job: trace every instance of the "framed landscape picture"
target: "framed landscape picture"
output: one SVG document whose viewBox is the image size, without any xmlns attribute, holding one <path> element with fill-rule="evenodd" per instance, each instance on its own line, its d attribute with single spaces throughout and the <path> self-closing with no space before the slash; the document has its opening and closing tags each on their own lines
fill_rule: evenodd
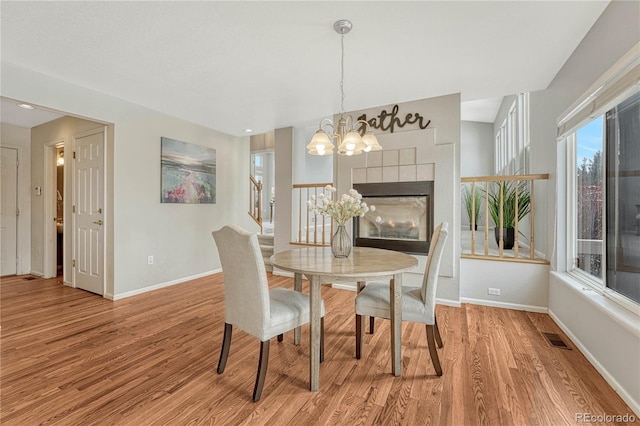
<svg viewBox="0 0 640 426">
<path fill-rule="evenodd" d="M 169 138 L 161 137 L 161 203 L 201 204 L 216 204 L 216 150 L 214 149 Z"/>
</svg>

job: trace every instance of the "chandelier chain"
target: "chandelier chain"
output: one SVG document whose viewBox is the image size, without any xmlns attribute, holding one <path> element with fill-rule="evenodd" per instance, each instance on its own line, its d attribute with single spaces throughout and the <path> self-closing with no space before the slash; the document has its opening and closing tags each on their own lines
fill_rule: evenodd
<svg viewBox="0 0 640 426">
<path fill-rule="evenodd" d="M 344 97 L 345 99 L 344 90 L 344 83 L 343 85 L 344 79 L 344 34 L 341 34 L 341 78 L 340 82 L 341 96 L 341 109 L 340 113 L 343 114 L 344 112 Z"/>
</svg>

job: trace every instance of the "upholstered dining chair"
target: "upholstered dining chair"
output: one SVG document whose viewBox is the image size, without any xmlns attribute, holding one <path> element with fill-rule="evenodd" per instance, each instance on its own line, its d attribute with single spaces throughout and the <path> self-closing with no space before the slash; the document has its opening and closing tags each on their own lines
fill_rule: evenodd
<svg viewBox="0 0 640 426">
<path fill-rule="evenodd" d="M 425 324 L 429 350 L 433 365 L 437 375 L 441 376 L 442 372 L 434 340 L 434 336 L 439 348 L 444 346 L 438 329 L 435 312 L 435 297 L 440 264 L 448 232 L 448 222 L 443 222 L 435 229 L 431 239 L 424 277 L 421 287 L 402 287 L 402 320 Z M 390 319 L 390 288 L 388 282 L 369 282 L 355 298 L 356 326 L 356 358 L 360 360 L 364 337 L 362 316 Z"/>
<path fill-rule="evenodd" d="M 278 336 L 278 341 L 282 341 L 284 333 L 309 322 L 309 296 L 300 292 L 283 288 L 269 290 L 265 266 L 256 234 L 250 233 L 235 225 L 227 225 L 216 231 L 212 232 L 220 257 L 224 278 L 225 312 L 225 324 L 223 341 L 217 371 L 221 375 L 225 369 L 230 348 L 233 326 L 237 327 L 260 340 L 260 354 L 257 375 L 253 395 L 254 402 L 260 400 L 266 375 L 269 353 L 269 345 L 271 337 Z M 321 301 L 321 335 L 320 362 L 324 360 L 324 324 L 325 304 Z"/>
</svg>

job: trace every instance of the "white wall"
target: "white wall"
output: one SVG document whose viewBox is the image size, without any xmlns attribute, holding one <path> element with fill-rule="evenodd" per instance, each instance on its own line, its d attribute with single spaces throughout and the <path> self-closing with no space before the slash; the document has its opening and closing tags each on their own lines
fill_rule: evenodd
<svg viewBox="0 0 640 426">
<path fill-rule="evenodd" d="M 460 280 L 461 302 L 512 309 L 546 313 L 548 305 L 548 279 L 549 265 L 523 263 L 492 261 L 469 259 L 461 259 L 460 274 Z M 488 295 L 488 288 L 500 289 L 500 295 Z"/>
<path fill-rule="evenodd" d="M 116 125 L 114 167 L 114 263 L 114 295 L 121 295 L 189 277 L 208 273 L 221 268 L 211 233 L 225 224 L 234 223 L 256 232 L 256 228 L 247 213 L 248 204 L 249 148 L 248 138 L 236 138 L 163 114 L 151 113 L 138 119 Z M 163 136 L 216 149 L 216 204 L 160 204 L 160 139 Z M 147 265 L 147 255 L 154 255 L 154 265 Z"/>
<path fill-rule="evenodd" d="M 0 146 L 8 148 L 15 148 L 18 152 L 18 159 L 19 163 L 18 167 L 17 198 L 17 204 L 20 211 L 17 223 L 18 228 L 17 253 L 18 259 L 17 270 L 17 274 L 28 274 L 31 270 L 31 198 L 30 194 L 31 182 L 31 168 L 30 164 L 31 152 L 31 129 L 0 122 Z"/>
<path fill-rule="evenodd" d="M 566 193 L 565 170 L 565 146 L 556 142 L 557 129 L 556 120 L 575 101 L 608 69 L 640 40 L 640 2 L 611 2 L 545 91 L 532 93 L 530 98 L 531 114 L 532 165 L 538 169 L 533 172 L 550 172 L 547 217 L 550 224 L 554 223 L 555 210 L 558 210 L 556 226 L 548 229 L 548 253 L 554 253 L 552 266 L 560 275 L 550 274 L 549 310 L 551 315 L 563 328 L 637 414 L 640 415 L 640 375 L 638 371 L 638 361 L 640 357 L 640 334 L 638 330 L 638 317 L 634 316 L 635 332 L 630 333 L 623 320 L 626 311 L 608 304 L 603 298 L 593 297 L 592 292 L 582 290 L 582 286 L 576 286 L 576 281 L 561 273 L 567 268 L 564 248 L 566 231 L 564 198 Z M 554 241 L 558 246 L 553 250 Z"/>
<path fill-rule="evenodd" d="M 637 316 L 616 305 L 615 303 L 592 291 L 585 291 L 584 286 L 580 285 L 563 274 L 551 273 L 549 290 L 550 306 L 549 314 L 616 391 L 635 412 L 640 416 L 640 330 Z M 615 316 L 611 316 L 611 311 L 617 311 Z"/>
<path fill-rule="evenodd" d="M 107 140 L 106 153 L 108 179 L 106 195 L 109 204 L 106 214 L 114 226 L 106 228 L 107 264 L 107 295 L 116 298 L 138 293 L 218 270 L 220 265 L 210 232 L 228 223 L 235 223 L 253 231 L 256 227 L 248 215 L 249 138 L 234 137 L 126 102 L 119 99 L 2 62 L 2 96 L 23 101 L 76 115 L 114 124 L 113 140 Z M 160 203 L 160 138 L 163 136 L 211 147 L 217 149 L 217 205 L 173 205 Z M 155 265 L 147 265 L 147 255 L 155 255 Z"/>
<path fill-rule="evenodd" d="M 308 183 L 324 183 L 333 182 L 333 156 L 322 156 L 308 155 L 306 146 L 311 140 L 314 134 L 318 129 L 317 125 L 313 125 L 305 127 L 294 128 L 293 133 L 292 156 L 293 182 L 297 184 Z"/>
<path fill-rule="evenodd" d="M 293 128 L 289 127 L 275 130 L 275 177 L 276 195 L 278 212 L 275 216 L 274 225 L 274 244 L 274 252 L 276 253 L 287 250 L 292 248 L 289 243 L 293 241 L 291 228 L 292 224 L 291 219 L 291 215 L 293 175 L 292 170 L 293 156 Z"/>
<path fill-rule="evenodd" d="M 461 121 L 460 173 L 462 177 L 489 176 L 493 175 L 494 165 L 494 144 L 493 123 L 488 123 L 465 121 Z"/>
</svg>

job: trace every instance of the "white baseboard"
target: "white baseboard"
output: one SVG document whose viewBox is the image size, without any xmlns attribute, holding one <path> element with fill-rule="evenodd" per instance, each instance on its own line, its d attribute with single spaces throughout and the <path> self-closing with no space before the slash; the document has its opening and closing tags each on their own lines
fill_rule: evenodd
<svg viewBox="0 0 640 426">
<path fill-rule="evenodd" d="M 459 301 L 448 299 L 436 298 L 436 304 L 460 308 L 461 306 L 461 301 Z"/>
<path fill-rule="evenodd" d="M 44 277 L 44 273 L 39 271 L 35 271 L 31 270 L 33 271 L 29 272 L 30 275 L 34 275 L 40 277 Z"/>
<path fill-rule="evenodd" d="M 555 314 L 551 310 L 547 310 L 549 315 L 578 348 L 587 359 L 596 369 L 623 400 L 634 412 L 640 418 L 640 402 L 635 400 L 617 381 L 596 358 L 591 353 L 587 348 Z"/>
<path fill-rule="evenodd" d="M 195 279 L 211 275 L 222 272 L 221 268 L 190 276 L 185 277 L 170 281 L 154 285 L 131 291 L 115 295 L 111 294 L 106 294 L 104 297 L 111 300 L 118 300 L 137 295 L 156 290 L 162 288 L 178 284 Z"/>
<path fill-rule="evenodd" d="M 508 309 L 517 310 L 540 313 L 548 313 L 548 309 L 547 307 L 519 304 L 503 302 L 493 301 L 481 299 L 467 298 L 461 298 L 461 303 L 467 303 L 477 305 Z"/>
</svg>

